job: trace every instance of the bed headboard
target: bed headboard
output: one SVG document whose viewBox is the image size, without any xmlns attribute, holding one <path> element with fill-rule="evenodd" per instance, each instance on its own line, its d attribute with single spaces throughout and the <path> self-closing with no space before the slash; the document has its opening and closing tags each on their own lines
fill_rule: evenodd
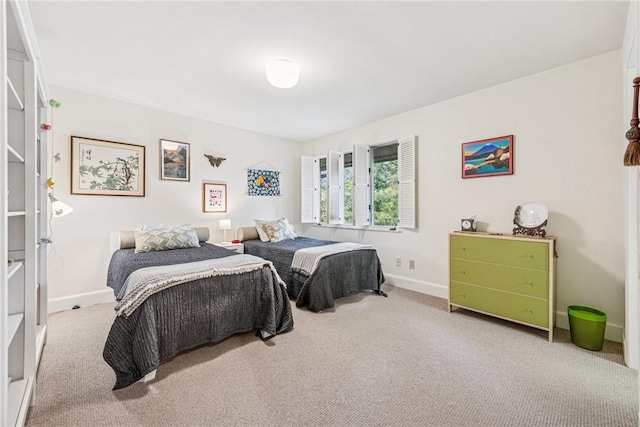
<svg viewBox="0 0 640 427">
<path fill-rule="evenodd" d="M 134 230 L 128 231 L 110 232 L 110 253 L 113 254 L 117 249 L 135 248 Z M 195 227 L 196 232 L 198 236 L 199 242 L 205 242 L 209 240 L 210 236 L 209 227 Z"/>
<path fill-rule="evenodd" d="M 250 226 L 252 227 L 241 227 L 237 229 L 237 233 L 238 239 L 241 242 L 247 240 L 255 239 L 259 239 L 259 236 L 255 226 Z"/>
</svg>

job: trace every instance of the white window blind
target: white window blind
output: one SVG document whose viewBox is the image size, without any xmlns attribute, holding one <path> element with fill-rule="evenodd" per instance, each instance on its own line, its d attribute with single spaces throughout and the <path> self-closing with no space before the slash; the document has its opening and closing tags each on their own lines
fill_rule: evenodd
<svg viewBox="0 0 640 427">
<path fill-rule="evenodd" d="M 368 146 L 355 145 L 353 150 L 354 190 L 353 200 L 354 204 L 354 226 L 365 226 L 370 224 L 370 204 L 371 194 L 369 182 L 370 172 L 370 151 Z"/>
<path fill-rule="evenodd" d="M 319 163 L 317 158 L 303 156 L 301 163 L 302 189 L 301 202 L 301 223 L 318 223 L 320 214 L 319 185 Z"/>
<path fill-rule="evenodd" d="M 399 181 L 398 200 L 399 208 L 398 212 L 399 216 L 399 227 L 406 228 L 416 228 L 416 200 L 415 163 L 415 136 L 412 135 L 398 140 L 399 147 L 398 154 L 398 175 Z"/>
</svg>

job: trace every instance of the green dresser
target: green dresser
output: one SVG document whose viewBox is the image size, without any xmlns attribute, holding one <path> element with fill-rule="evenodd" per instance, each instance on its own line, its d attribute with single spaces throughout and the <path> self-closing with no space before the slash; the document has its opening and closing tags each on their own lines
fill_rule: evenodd
<svg viewBox="0 0 640 427">
<path fill-rule="evenodd" d="M 449 311 L 456 306 L 548 331 L 549 342 L 553 340 L 553 327 L 555 323 L 555 238 L 523 237 L 519 236 L 456 232 L 450 234 L 450 252 Z"/>
</svg>

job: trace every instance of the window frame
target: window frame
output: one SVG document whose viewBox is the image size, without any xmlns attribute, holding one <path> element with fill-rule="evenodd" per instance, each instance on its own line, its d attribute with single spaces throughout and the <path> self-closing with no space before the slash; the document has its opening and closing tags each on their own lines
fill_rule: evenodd
<svg viewBox="0 0 640 427">
<path fill-rule="evenodd" d="M 353 210 L 353 224 L 344 224 L 344 155 L 350 151 L 341 152 L 330 150 L 326 156 L 311 157 L 303 156 L 301 165 L 302 185 L 302 223 L 313 223 L 326 226 L 341 226 L 348 228 L 392 229 L 400 228 L 417 229 L 416 218 L 416 138 L 414 134 L 397 140 L 378 144 L 364 145 L 354 145 L 352 151 L 352 174 L 354 183 L 352 196 Z M 388 145 L 398 143 L 398 226 L 373 226 L 373 178 L 374 168 L 371 148 Z M 319 189 L 320 175 L 319 161 L 321 157 L 327 157 L 327 223 L 320 223 L 320 193 Z"/>
</svg>

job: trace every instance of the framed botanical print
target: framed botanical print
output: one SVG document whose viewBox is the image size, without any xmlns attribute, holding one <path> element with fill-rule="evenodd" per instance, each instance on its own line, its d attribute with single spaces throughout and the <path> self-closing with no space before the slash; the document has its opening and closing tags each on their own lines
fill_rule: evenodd
<svg viewBox="0 0 640 427">
<path fill-rule="evenodd" d="M 162 180 L 186 181 L 190 181 L 190 144 L 187 143 L 160 139 L 161 171 L 160 175 Z"/>
<path fill-rule="evenodd" d="M 145 196 L 145 146 L 82 137 L 78 136 L 71 136 L 71 194 L 94 195 Z"/>
</svg>

